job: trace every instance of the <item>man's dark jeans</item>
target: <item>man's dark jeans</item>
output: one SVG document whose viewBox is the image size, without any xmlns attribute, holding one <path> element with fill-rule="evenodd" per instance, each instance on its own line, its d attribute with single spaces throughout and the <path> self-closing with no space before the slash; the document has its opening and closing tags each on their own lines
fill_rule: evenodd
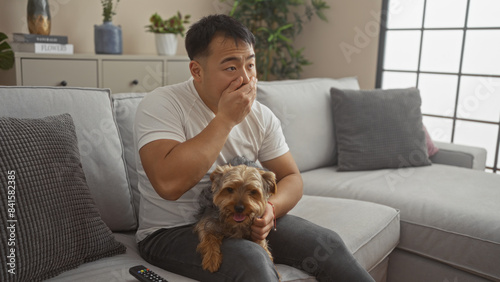
<svg viewBox="0 0 500 282">
<path fill-rule="evenodd" d="M 221 249 L 223 256 L 221 268 L 215 273 L 204 271 L 201 266 L 201 255 L 195 251 L 199 241 L 197 235 L 193 231 L 192 225 L 158 230 L 139 243 L 139 249 L 142 257 L 148 262 L 171 272 L 202 281 L 278 281 L 278 276 L 274 265 L 263 248 L 253 242 L 242 239 L 224 239 Z M 287 215 L 277 219 L 277 231 L 271 231 L 268 237 L 269 245 L 276 264 L 285 264 L 302 270 L 315 276 L 318 281 L 373 281 L 369 274 L 362 268 L 349 251 L 342 240 L 336 233 L 298 217 Z"/>
</svg>

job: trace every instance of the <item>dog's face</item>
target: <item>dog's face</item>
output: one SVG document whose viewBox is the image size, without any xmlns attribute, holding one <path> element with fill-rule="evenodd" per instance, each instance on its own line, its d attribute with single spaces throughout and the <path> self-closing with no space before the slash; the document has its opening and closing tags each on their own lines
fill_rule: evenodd
<svg viewBox="0 0 500 282">
<path fill-rule="evenodd" d="M 268 197 L 276 192 L 276 183 L 275 174 L 269 171 L 265 171 L 252 167 L 248 167 L 244 165 L 233 166 L 229 165 L 218 166 L 210 176 L 212 183 L 213 201 L 220 211 L 220 215 L 225 222 L 230 224 L 251 223 L 255 217 L 261 217 L 265 210 Z"/>
</svg>

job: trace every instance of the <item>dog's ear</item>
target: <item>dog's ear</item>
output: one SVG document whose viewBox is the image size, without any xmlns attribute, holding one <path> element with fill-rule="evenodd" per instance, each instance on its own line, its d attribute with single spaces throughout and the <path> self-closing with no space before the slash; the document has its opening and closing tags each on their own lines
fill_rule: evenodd
<svg viewBox="0 0 500 282">
<path fill-rule="evenodd" d="M 226 165 L 222 166 L 217 166 L 215 170 L 211 173 L 210 178 L 210 179 L 212 183 L 212 192 L 215 191 L 216 187 L 218 187 L 220 186 L 220 182 L 224 173 L 232 166 L 229 165 Z"/>
<path fill-rule="evenodd" d="M 276 182 L 276 177 L 274 173 L 270 171 L 259 170 L 263 181 L 264 186 L 264 190 L 269 194 L 275 194 L 276 192 L 277 187 Z"/>
</svg>

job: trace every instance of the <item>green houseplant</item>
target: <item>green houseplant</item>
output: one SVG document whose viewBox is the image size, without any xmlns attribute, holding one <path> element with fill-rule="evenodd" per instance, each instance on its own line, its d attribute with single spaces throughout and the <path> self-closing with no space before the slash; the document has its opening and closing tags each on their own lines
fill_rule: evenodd
<svg viewBox="0 0 500 282">
<path fill-rule="evenodd" d="M 8 37 L 5 33 L 0 32 L 0 69 L 5 70 L 7 70 L 12 68 L 14 64 L 14 53 L 11 48 L 7 41 Z"/>
<path fill-rule="evenodd" d="M 148 32 L 159 33 L 165 33 L 180 34 L 183 38 L 185 29 L 184 24 L 189 24 L 190 15 L 186 15 L 183 17 L 181 13 L 177 11 L 177 14 L 166 20 L 163 20 L 161 16 L 157 13 L 153 14 L 150 18 L 150 24 L 146 26 Z"/>
<path fill-rule="evenodd" d="M 116 8 L 120 0 L 116 0 L 116 5 L 113 5 L 113 1 L 111 0 L 101 0 L 101 3 L 103 8 L 103 12 L 102 14 L 103 18 L 103 22 L 111 22 L 114 15 L 116 15 Z"/>
<path fill-rule="evenodd" d="M 146 31 L 151 32 L 155 34 L 155 39 L 157 51 L 158 55 L 173 55 L 176 53 L 177 45 L 177 35 L 184 37 L 184 33 L 185 29 L 184 24 L 189 24 L 190 15 L 185 15 L 183 18 L 182 13 L 178 12 L 175 15 L 165 20 L 157 13 L 153 14 L 150 18 L 150 24 L 146 26 Z"/>
<path fill-rule="evenodd" d="M 327 19 L 323 12 L 330 7 L 322 0 L 275 0 L 271 1 L 263 0 L 221 0 L 219 1 L 232 3 L 232 9 L 229 15 L 237 19 L 249 28 L 256 38 L 256 44 L 255 49 L 258 74 L 260 80 L 280 79 L 292 79 L 299 78 L 304 66 L 312 64 L 303 55 L 304 48 L 298 49 L 294 47 L 293 43 L 297 35 L 302 32 L 304 24 L 310 22 L 315 15 L 326 23 Z"/>
<path fill-rule="evenodd" d="M 94 25 L 94 31 L 95 53 L 98 54 L 122 54 L 122 31 L 120 26 L 117 26 L 112 23 L 112 18 L 116 13 L 116 8 L 120 0 L 116 0 L 116 4 L 114 5 L 112 0 L 101 0 L 102 7 L 103 11 L 102 15 L 103 17 L 103 21 L 102 25 Z"/>
</svg>

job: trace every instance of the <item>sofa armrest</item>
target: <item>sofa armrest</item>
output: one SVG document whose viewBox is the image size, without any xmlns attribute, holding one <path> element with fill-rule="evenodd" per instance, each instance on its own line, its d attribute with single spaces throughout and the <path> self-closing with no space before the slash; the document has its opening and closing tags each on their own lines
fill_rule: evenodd
<svg viewBox="0 0 500 282">
<path fill-rule="evenodd" d="M 487 151 L 483 148 L 442 142 L 434 141 L 434 143 L 439 149 L 438 153 L 430 158 L 433 163 L 450 165 L 474 169 L 479 170 L 485 170 L 486 164 L 486 159 Z"/>
</svg>

